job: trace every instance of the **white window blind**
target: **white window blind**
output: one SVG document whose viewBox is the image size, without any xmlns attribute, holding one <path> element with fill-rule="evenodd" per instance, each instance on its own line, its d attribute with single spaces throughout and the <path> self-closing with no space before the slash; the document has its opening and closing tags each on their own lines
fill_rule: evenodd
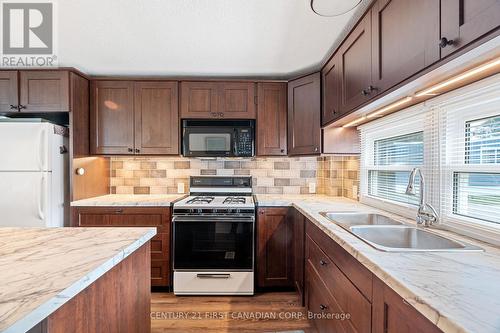
<svg viewBox="0 0 500 333">
<path fill-rule="evenodd" d="M 500 74 L 471 85 L 359 127 L 362 145 L 361 168 L 361 201 L 370 204 L 379 204 L 381 208 L 388 209 L 387 202 L 391 204 L 389 210 L 406 215 L 411 210 L 414 215 L 418 196 L 410 197 L 405 194 L 409 171 L 414 167 L 422 167 L 426 180 L 426 200 L 435 206 L 440 215 L 440 221 L 445 225 L 453 225 L 454 229 L 468 230 L 475 235 L 487 231 L 500 232 Z"/>
<path fill-rule="evenodd" d="M 362 175 L 361 194 L 365 196 L 406 205 L 414 206 L 418 205 L 419 181 L 417 176 L 416 185 L 417 196 L 410 196 L 405 193 L 408 182 L 410 171 L 415 167 L 424 167 L 424 148 L 423 115 L 408 113 L 388 117 L 367 125 L 361 131 L 362 151 L 361 171 Z"/>
<path fill-rule="evenodd" d="M 437 110 L 441 113 L 443 147 L 441 152 L 443 169 L 441 189 L 442 193 L 441 208 L 444 221 L 460 220 L 465 223 L 470 222 L 486 225 L 500 225 L 500 84 L 479 89 L 454 100 L 449 105 L 445 105 Z M 492 90 L 493 86 L 497 90 Z"/>
</svg>

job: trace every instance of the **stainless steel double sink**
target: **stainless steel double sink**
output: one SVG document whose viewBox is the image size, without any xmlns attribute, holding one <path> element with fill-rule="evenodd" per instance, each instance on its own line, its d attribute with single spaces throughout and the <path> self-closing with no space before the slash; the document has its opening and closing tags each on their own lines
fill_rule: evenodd
<svg viewBox="0 0 500 333">
<path fill-rule="evenodd" d="M 383 215 L 370 213 L 354 212 L 322 212 L 320 214 L 378 250 L 389 252 L 452 252 L 475 251 L 483 251 L 482 248 L 463 242 L 439 235 L 435 233 L 412 226 Z"/>
</svg>

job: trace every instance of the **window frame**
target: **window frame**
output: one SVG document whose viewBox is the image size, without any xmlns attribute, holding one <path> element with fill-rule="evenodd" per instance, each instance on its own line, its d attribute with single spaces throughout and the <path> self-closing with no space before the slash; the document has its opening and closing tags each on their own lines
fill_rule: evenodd
<svg viewBox="0 0 500 333">
<path fill-rule="evenodd" d="M 455 173 L 500 173 L 498 164 L 469 164 L 465 163 L 467 150 L 466 127 L 467 122 L 473 121 L 500 115 L 500 93 L 498 97 L 490 99 L 485 98 L 486 96 L 471 98 L 464 97 L 440 108 L 437 112 L 453 112 L 462 116 L 455 116 L 452 123 L 443 125 L 448 126 L 447 134 L 454 133 L 455 135 L 446 137 L 450 141 L 457 141 L 458 145 L 452 150 L 442 146 L 442 155 L 446 157 L 440 162 L 442 170 L 441 176 L 443 179 L 442 189 L 451 195 L 444 196 L 445 201 L 440 203 L 441 207 L 441 218 L 445 225 L 457 223 L 462 226 L 471 224 L 482 229 L 486 227 L 489 230 L 498 230 L 500 233 L 500 224 L 488 221 L 478 218 L 474 218 L 458 214 L 453 211 L 455 197 L 454 194 L 454 177 Z M 459 154 L 453 154 L 453 150 L 459 151 Z"/>
<path fill-rule="evenodd" d="M 421 117 L 421 127 L 424 131 L 424 164 L 423 171 L 426 178 L 426 200 L 436 208 L 440 216 L 440 223 L 434 227 L 455 232 L 494 244 L 500 245 L 500 224 L 453 213 L 453 189 L 453 172 L 477 172 L 500 173 L 500 165 L 495 163 L 487 164 L 465 164 L 465 140 L 466 122 L 486 118 L 500 114 L 500 73 L 467 86 L 439 96 L 427 101 L 358 127 L 361 132 L 361 139 L 360 202 L 381 209 L 410 218 L 414 219 L 418 208 L 400 203 L 392 202 L 367 195 L 368 171 L 371 167 L 366 162 L 373 158 L 373 139 L 378 132 L 385 131 L 385 137 L 397 136 L 406 128 L 412 126 L 398 126 L 394 132 L 390 124 L 406 122 L 412 118 Z M 452 139 L 446 137 L 450 124 L 448 118 L 453 118 L 456 127 L 455 136 L 461 135 L 460 163 L 450 163 L 453 154 L 445 148 L 447 140 Z M 463 117 L 448 117 L 449 112 L 460 113 Z M 413 130 L 409 133 L 417 131 L 413 125 Z M 372 145 L 370 150 L 370 140 Z"/>
<path fill-rule="evenodd" d="M 380 119 L 358 128 L 365 128 L 366 132 L 363 136 L 362 140 L 361 169 L 361 182 L 360 201 L 372 205 L 384 207 L 382 208 L 409 217 L 417 212 L 418 206 L 411 204 L 383 198 L 369 194 L 369 171 L 398 171 L 409 172 L 415 167 L 425 168 L 425 161 L 426 155 L 424 150 L 424 165 L 375 165 L 375 141 L 419 132 L 423 132 L 425 144 L 424 117 L 424 108 L 419 105 Z M 391 127 L 389 133 L 387 127 L 389 124 Z"/>
</svg>

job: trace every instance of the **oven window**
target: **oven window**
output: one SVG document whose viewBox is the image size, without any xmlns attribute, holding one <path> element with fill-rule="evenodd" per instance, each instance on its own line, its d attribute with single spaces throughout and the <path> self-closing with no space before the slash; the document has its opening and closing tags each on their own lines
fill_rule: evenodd
<svg viewBox="0 0 500 333">
<path fill-rule="evenodd" d="M 231 134 L 227 133 L 214 134 L 212 133 L 189 133 L 189 150 L 194 152 L 195 151 L 207 152 L 214 151 L 230 151 L 231 143 Z"/>
<path fill-rule="evenodd" d="M 174 229 L 174 269 L 252 269 L 253 265 L 253 223 L 243 222 L 175 222 Z"/>
</svg>

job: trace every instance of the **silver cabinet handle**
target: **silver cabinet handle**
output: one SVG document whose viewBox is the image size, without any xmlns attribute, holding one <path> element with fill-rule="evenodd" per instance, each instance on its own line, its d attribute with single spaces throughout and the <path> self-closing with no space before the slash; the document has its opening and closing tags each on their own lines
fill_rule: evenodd
<svg viewBox="0 0 500 333">
<path fill-rule="evenodd" d="M 197 274 L 197 278 L 206 279 L 229 279 L 231 275 L 227 273 L 228 274 L 207 274 L 199 273 L 201 274 Z"/>
</svg>

